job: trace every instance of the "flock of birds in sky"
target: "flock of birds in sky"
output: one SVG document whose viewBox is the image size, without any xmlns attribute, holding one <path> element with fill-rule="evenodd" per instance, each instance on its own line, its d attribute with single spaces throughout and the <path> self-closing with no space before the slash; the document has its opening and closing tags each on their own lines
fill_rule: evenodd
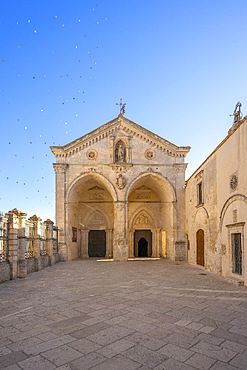
<svg viewBox="0 0 247 370">
<path fill-rule="evenodd" d="M 37 23 L 34 28 L 32 19 L 18 19 L 15 24 L 18 29 L 17 33 L 25 35 L 22 41 L 18 42 L 15 51 L 11 50 L 7 56 L 0 56 L 2 68 L 9 62 L 18 66 L 19 70 L 15 77 L 14 83 L 17 87 L 27 85 L 27 94 L 30 94 L 30 105 L 32 117 L 28 116 L 26 107 L 20 108 L 16 111 L 16 128 L 17 134 L 13 135 L 10 131 L 5 137 L 7 146 L 12 148 L 7 151 L 10 165 L 0 169 L 1 177 L 5 177 L 5 188 L 1 190 L 0 199 L 0 211 L 7 212 L 10 208 L 1 210 L 1 201 L 5 200 L 4 204 L 6 208 L 6 193 L 11 183 L 13 197 L 15 198 L 17 193 L 26 200 L 33 198 L 36 192 L 36 196 L 33 200 L 33 211 L 38 213 L 38 203 L 46 203 L 51 210 L 54 206 L 54 190 L 51 182 L 54 176 L 52 165 L 54 159 L 49 147 L 51 145 L 62 145 L 74 139 L 77 134 L 76 126 L 86 100 L 86 86 L 93 77 L 93 70 L 97 63 L 95 59 L 98 47 L 95 40 L 83 41 L 88 37 L 85 29 L 75 29 L 84 23 L 81 19 L 74 19 L 71 26 L 61 22 L 58 15 L 53 15 L 53 21 L 49 20 L 49 26 L 55 34 L 54 38 L 58 37 L 58 47 L 56 39 L 50 42 L 45 40 L 47 30 L 40 30 Z M 18 60 L 18 52 L 23 53 L 27 52 L 32 54 L 32 58 L 38 63 L 38 57 L 34 51 L 29 50 L 35 41 L 31 33 L 36 36 L 41 35 L 37 42 L 36 48 L 38 55 L 40 52 L 42 58 L 48 57 L 47 72 L 39 65 L 35 72 L 35 65 L 28 70 L 26 66 L 22 72 L 22 65 Z M 82 38 L 74 45 L 73 33 L 69 34 L 70 29 L 75 32 Z M 61 43 L 62 31 L 67 28 L 65 44 Z M 12 102 L 7 102 L 10 106 L 15 103 L 12 96 Z M 2 86 L 2 93 L 9 87 Z M 98 26 L 101 21 L 93 19 Z M 11 52 L 13 56 L 17 60 L 11 60 Z M 21 31 L 21 27 L 25 27 L 25 32 Z M 68 48 L 69 41 L 73 45 Z M 94 7 L 91 12 L 96 12 Z M 104 23 L 108 18 L 103 18 Z M 29 25 L 30 32 L 26 29 Z M 24 58 L 22 53 L 19 58 Z M 53 119 L 57 120 L 54 125 Z M 50 122 L 48 116 L 52 117 Z M 51 186 L 52 190 L 46 188 Z M 53 196 L 50 200 L 52 192 Z"/>
</svg>

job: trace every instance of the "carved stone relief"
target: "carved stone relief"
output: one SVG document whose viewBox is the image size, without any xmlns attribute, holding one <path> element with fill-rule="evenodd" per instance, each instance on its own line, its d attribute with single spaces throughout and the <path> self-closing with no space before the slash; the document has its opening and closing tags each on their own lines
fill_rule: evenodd
<svg viewBox="0 0 247 370">
<path fill-rule="evenodd" d="M 96 150 L 95 149 L 91 149 L 87 151 L 87 155 L 86 153 L 88 159 L 91 160 L 95 160 L 97 158 L 98 154 Z"/>
<path fill-rule="evenodd" d="M 104 192 L 105 190 L 104 189 L 97 186 L 96 186 L 92 188 L 91 187 L 88 191 L 89 195 L 89 200 L 103 200 L 105 199 Z"/>
<path fill-rule="evenodd" d="M 151 191 L 150 189 L 145 187 L 146 186 L 144 186 L 140 188 L 135 190 L 136 199 L 151 199 Z"/>
<path fill-rule="evenodd" d="M 144 154 L 145 158 L 149 160 L 150 160 L 154 159 L 155 155 L 155 154 L 154 150 L 150 149 L 147 149 Z"/>
<path fill-rule="evenodd" d="M 123 189 L 125 187 L 126 183 L 122 175 L 123 174 L 119 174 L 119 175 L 116 182 L 118 189 Z"/>
</svg>

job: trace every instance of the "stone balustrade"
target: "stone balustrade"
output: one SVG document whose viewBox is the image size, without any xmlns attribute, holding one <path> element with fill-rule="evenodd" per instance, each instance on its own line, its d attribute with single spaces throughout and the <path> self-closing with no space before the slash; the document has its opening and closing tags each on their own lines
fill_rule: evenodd
<svg viewBox="0 0 247 370">
<path fill-rule="evenodd" d="M 41 270 L 41 269 L 59 262 L 58 239 L 58 229 L 50 219 L 43 222 L 41 218 L 35 215 L 27 219 L 27 214 L 22 212 L 15 208 L 5 214 L 0 214 L 0 282 L 18 278 L 25 278 L 29 273 Z"/>
</svg>

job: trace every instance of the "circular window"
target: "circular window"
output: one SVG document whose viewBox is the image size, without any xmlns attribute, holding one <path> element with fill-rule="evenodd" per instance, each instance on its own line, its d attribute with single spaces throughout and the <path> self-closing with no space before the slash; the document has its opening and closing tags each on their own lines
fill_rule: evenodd
<svg viewBox="0 0 247 370">
<path fill-rule="evenodd" d="M 155 153 L 154 150 L 150 149 L 147 149 L 145 152 L 145 158 L 149 160 L 151 160 L 155 157 Z"/>
<path fill-rule="evenodd" d="M 236 175 L 232 175 L 230 181 L 230 186 L 231 190 L 235 190 L 237 187 L 238 183 L 238 179 Z"/>
<path fill-rule="evenodd" d="M 87 158 L 90 160 L 95 160 L 97 157 L 97 151 L 93 149 L 90 149 L 87 153 Z"/>
</svg>

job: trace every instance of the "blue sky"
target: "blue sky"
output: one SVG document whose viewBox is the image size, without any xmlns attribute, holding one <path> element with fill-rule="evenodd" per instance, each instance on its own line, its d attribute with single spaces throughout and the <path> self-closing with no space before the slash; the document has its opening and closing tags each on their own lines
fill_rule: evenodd
<svg viewBox="0 0 247 370">
<path fill-rule="evenodd" d="M 44 219 L 55 219 L 55 197 L 54 190 L 55 176 L 52 165 L 55 160 L 50 150 L 50 145 L 63 145 L 83 135 L 116 117 L 120 111 L 116 103 L 122 98 L 126 105 L 125 116 L 179 146 L 191 146 L 191 151 L 187 158 L 188 165 L 187 178 L 224 138 L 233 121 L 231 115 L 237 102 L 241 100 L 243 115 L 247 112 L 247 97 L 246 93 L 247 79 L 247 45 L 247 0 L 129 0 L 72 0 L 68 1 L 54 0 L 0 0 L 0 98 L 1 102 L 0 117 L 1 130 L 0 141 L 2 156 L 0 171 L 0 211 L 5 212 L 16 207 L 30 216 L 35 213 Z"/>
</svg>

